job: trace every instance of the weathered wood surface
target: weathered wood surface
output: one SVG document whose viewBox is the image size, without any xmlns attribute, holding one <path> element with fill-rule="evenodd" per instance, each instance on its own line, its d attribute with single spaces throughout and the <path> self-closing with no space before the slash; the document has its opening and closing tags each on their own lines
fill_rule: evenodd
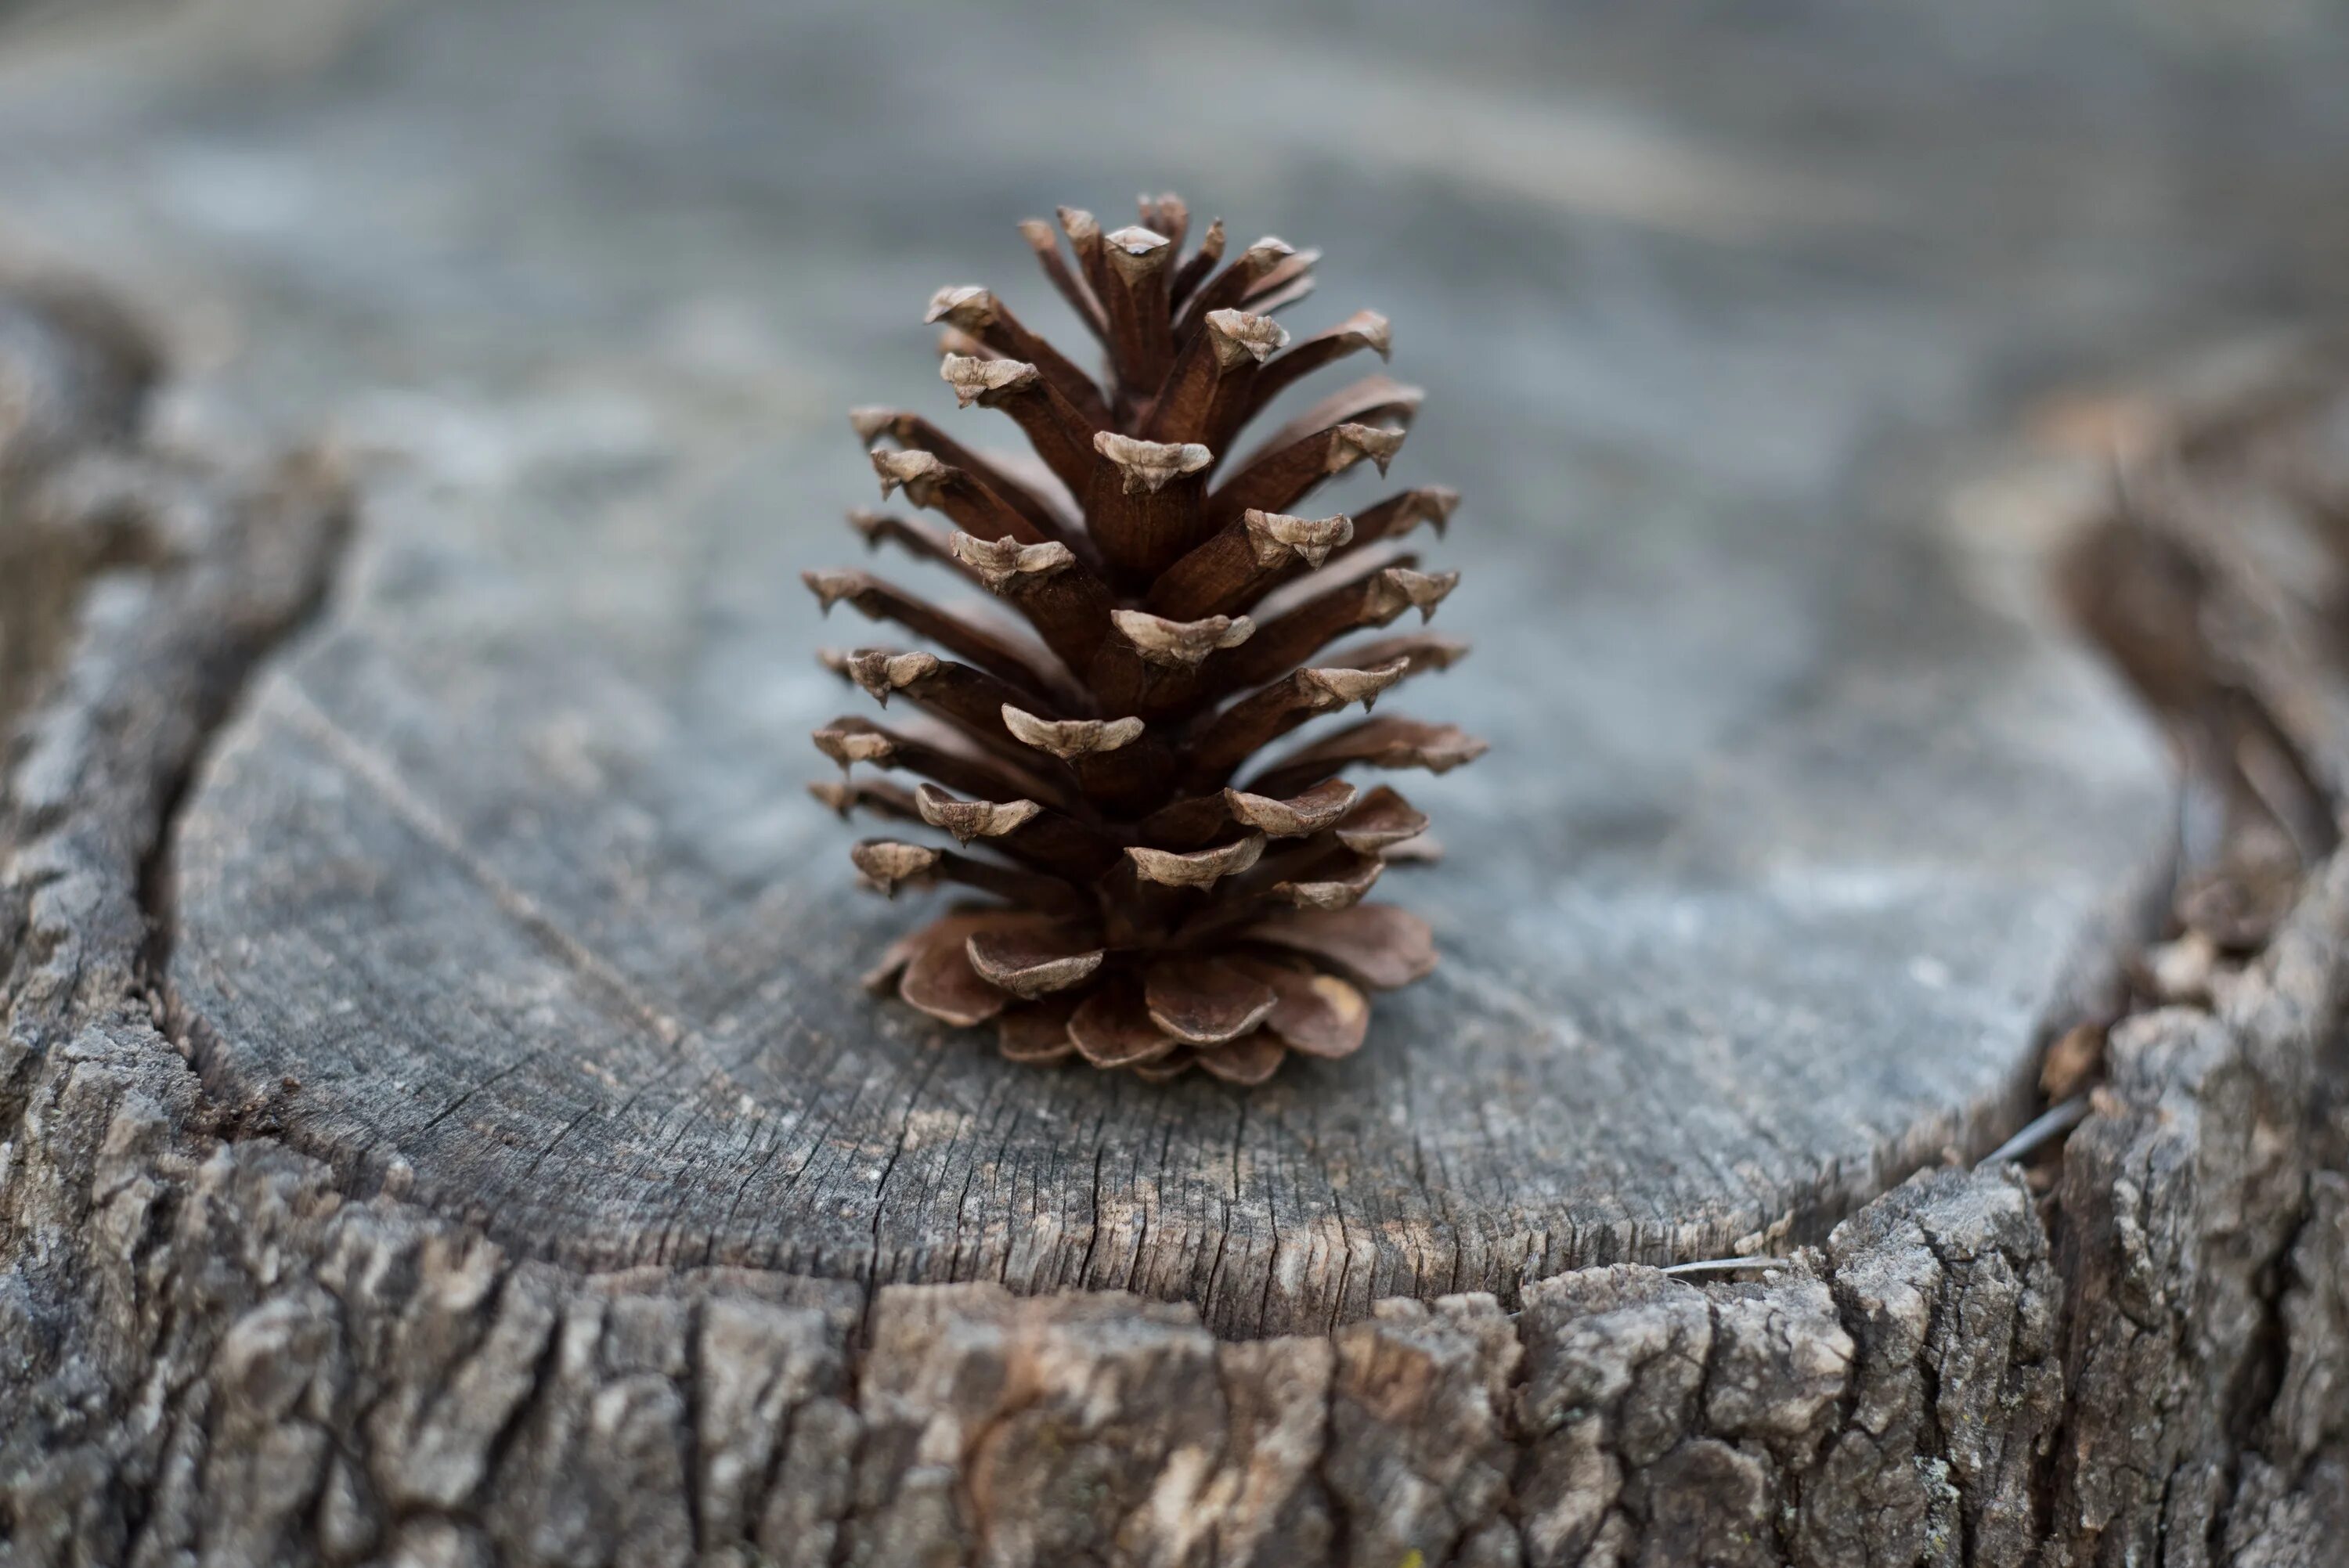
<svg viewBox="0 0 2349 1568">
<path fill-rule="evenodd" d="M 2339 959 L 2349 892 L 2337 865 L 2316 874 L 2265 955 L 2180 987 L 2113 1041 L 2110 1080 L 2063 1164 L 2051 1222 L 2013 1174 L 1942 1171 L 1898 1188 L 1767 1276 L 1679 1281 L 1585 1261 L 1806 1236 L 1947 1142 L 1980 1147 L 2027 1109 L 2035 1029 L 2092 915 L 2123 895 L 2159 830 L 2140 719 L 2045 635 L 2031 523 L 2059 511 L 1970 491 L 1954 531 L 1867 416 L 1899 396 L 1904 417 L 1966 432 L 2002 417 L 2000 375 L 2061 315 L 2074 352 L 2115 354 L 2178 277 L 2220 280 L 2196 308 L 2221 324 L 2311 253 L 2306 163 L 2278 157 L 2230 230 L 2192 192 L 2123 191 L 2099 253 L 2110 295 L 2023 259 L 1979 296 L 1902 269 L 1918 237 L 1958 238 L 1934 213 L 1873 242 L 1835 232 L 1893 278 L 1868 343 L 1837 352 L 1846 295 L 1807 294 L 1783 265 L 1826 240 L 1684 186 L 1610 196 L 1567 178 L 1545 222 L 1804 330 L 1672 374 L 1588 328 L 1524 349 L 1532 301 L 1501 330 L 1410 355 L 1410 298 L 1457 334 L 1470 284 L 1404 257 L 1374 273 L 1405 326 L 1406 367 L 1462 409 L 1410 459 L 1479 497 L 1459 548 L 1487 581 L 1485 620 L 1537 649 L 1557 624 L 1585 659 L 1561 689 L 1598 752 L 1542 749 L 1561 712 L 1475 687 L 1473 664 L 1444 696 L 1525 759 L 1447 801 L 1459 861 L 1529 823 L 1541 859 L 1430 884 L 1457 975 L 1369 1076 L 1270 1103 L 1060 1085 L 1030 1149 L 1084 1135 L 1129 1152 L 1111 1116 L 1226 1119 L 1213 1182 L 1154 1181 L 1032 1153 L 992 1170 L 952 1133 L 1017 1153 L 1035 1080 L 864 1013 L 834 1053 L 828 1140 L 787 1121 L 810 975 L 848 968 L 885 920 L 809 892 L 793 731 L 830 694 L 776 674 L 811 633 L 767 603 L 830 508 L 831 403 L 904 333 L 880 316 L 779 359 L 750 257 L 904 265 L 897 294 L 965 269 L 939 254 L 995 218 L 950 160 L 878 200 L 825 190 L 897 246 L 800 235 L 673 180 L 690 149 L 716 175 L 750 150 L 693 137 L 731 113 L 815 114 L 642 82 L 604 93 L 631 164 L 502 75 L 490 24 L 452 11 L 202 25 L 158 48 L 47 44 L 0 113 L 9 239 L 26 224 L 142 295 L 198 362 L 251 336 L 158 410 L 167 440 L 234 451 L 253 433 L 336 422 L 361 460 L 361 526 L 329 608 L 300 642 L 340 510 L 314 474 L 124 449 L 102 397 L 121 375 L 17 375 L 84 439 L 8 449 L 5 537 L 49 552 L 19 590 L 62 641 L 11 762 L 0 1060 L 0 1548 L 11 1560 L 111 1562 L 2315 1562 L 2349 1524 Z M 2349 775 L 2321 574 L 2178 521 L 2216 608 L 2187 658 L 2251 695 L 2330 804 Z M 1525 1111 L 1560 1089 L 1527 1042 L 1581 1023 L 1571 1089 L 1709 1046 L 1719 1061 L 1789 1029 L 1767 998 L 1814 998 L 1787 1122 L 1708 1113 L 1685 1054 L 1648 1100 L 1679 1141 Z M 572 1106 L 596 1141 L 550 1165 L 509 1070 L 560 1067 L 671 1034 L 693 1096 L 629 1076 Z M 468 182 L 384 143 L 419 84 L 553 188 Z M 1464 940 L 1563 867 L 1591 903 L 1505 938 L 1592 971 L 1519 974 Z M 670 202 L 687 240 L 755 232 L 733 250 L 595 232 L 595 190 Z M 1019 1301 L 988 1284 L 866 1293 L 885 1278 L 1008 1273 L 1023 1289 L 1130 1280 L 1191 1306 L 1108 1294 Z M 728 60 L 765 35 L 712 7 L 685 13 L 694 59 Z M 418 998 L 458 943 L 495 1006 Z M 1094 138 L 1050 170 L 1057 181 L 1139 154 L 1138 130 Z M 1347 202 L 1266 184 L 1341 245 Z M 1553 418 L 1613 437 L 1585 452 L 1522 444 Z M 778 1208 L 745 1177 L 854 1204 L 840 1215 Z M 1408 1073 L 1423 1140 L 1393 1133 L 1381 1096 Z M 1570 319 L 1643 319 L 1600 280 Z M 1820 634 L 1788 650 L 1741 640 L 1775 619 Z M 583 58 L 637 38 L 587 14 Z M 1400 1136 L 1411 1181 L 1392 1183 L 1374 1139 Z M 1478 1296 L 1367 1303 L 1492 1284 L 1516 1313 Z M 2074 173 L 2140 166 L 2075 145 Z"/>
<path fill-rule="evenodd" d="M 234 335 L 181 418 L 322 426 L 364 459 L 355 558 L 318 632 L 274 665 L 211 755 L 177 822 L 171 985 L 210 1090 L 327 1161 L 351 1191 L 391 1191 L 535 1255 L 586 1268 L 712 1264 L 871 1282 L 1000 1279 L 1020 1291 L 1114 1287 L 1197 1304 L 1225 1334 L 1327 1329 L 1386 1296 L 1495 1290 L 1591 1263 L 1699 1258 L 1809 1239 L 1918 1165 L 1988 1150 L 2030 1114 L 2038 1041 L 2094 1010 L 2123 904 L 2168 851 L 2169 793 L 2144 719 L 2054 626 L 2024 541 L 1956 531 L 1925 473 L 1981 428 L 1992 380 L 2075 283 L 1983 257 L 1994 305 L 1937 292 L 1899 258 L 1928 228 L 1876 171 L 1815 171 L 1792 143 L 1640 129 L 1678 208 L 1615 212 L 1591 193 L 1483 204 L 1377 161 L 1334 183 L 1195 150 L 1196 201 L 1330 252 L 1328 315 L 1375 304 L 1398 323 L 1398 369 L 1432 394 L 1396 480 L 1456 481 L 1470 498 L 1437 555 L 1466 574 L 1453 609 L 1478 655 L 1405 703 L 1491 739 L 1490 759 L 1423 789 L 1452 858 L 1393 892 L 1436 921 L 1444 969 L 1385 1007 L 1358 1059 L 1293 1066 L 1261 1093 L 1025 1071 L 848 984 L 917 913 L 854 890 L 841 828 L 807 806 L 805 731 L 861 700 L 812 665 L 813 646 L 869 634 L 818 623 L 796 571 L 854 554 L 838 512 L 873 498 L 841 410 L 894 394 L 946 406 L 917 314 L 935 284 L 984 277 L 1026 304 L 1042 292 L 1009 221 L 1057 195 L 1109 201 L 1136 169 L 1174 177 L 1154 118 L 1193 89 L 1206 35 L 1181 34 L 1135 68 L 1133 113 L 1049 155 L 1031 132 L 966 137 L 937 118 L 919 59 L 811 21 L 788 28 L 710 5 L 673 13 L 652 51 L 620 14 L 563 8 L 563 84 L 538 80 L 536 30 L 455 6 L 363 15 L 274 81 L 251 62 L 166 68 L 181 102 L 128 127 L 86 98 L 105 66 L 18 111 L 28 137 L 6 187 L 69 240 L 74 148 L 152 149 L 154 206 L 95 219 L 171 279 L 156 314 Z M 1118 47 L 1079 28 L 984 62 L 1009 95 L 1112 72 Z M 1878 303 L 1791 263 L 1815 246 L 1894 271 Z M 1340 80 L 1298 90 L 1381 139 Z"/>
<path fill-rule="evenodd" d="M 158 1014 L 160 878 L 176 779 L 322 582 L 339 524 L 333 491 L 303 466 L 240 482 L 109 445 L 11 475 L 10 526 L 33 514 L 67 538 L 133 526 L 152 561 L 88 589 L 50 700 L 31 717 L 9 777 L 0 936 L 8 1000 L 0 1202 L 0 1561 L 15 1563 L 1967 1563 L 2206 1562 L 2321 1565 L 2349 1526 L 2349 1111 L 2343 1094 L 2349 857 L 2315 873 L 2263 957 L 2185 975 L 2176 1004 L 2116 1030 L 2094 1112 L 2064 1150 L 2051 1209 L 2015 1169 L 1920 1174 L 1769 1271 L 1676 1279 L 1642 1266 L 1594 1267 L 1528 1284 L 1514 1315 L 1485 1295 L 1392 1301 L 1327 1337 L 1218 1340 L 1191 1308 L 1109 1292 L 1016 1299 L 996 1284 L 859 1287 L 754 1270 L 649 1268 L 596 1276 L 527 1257 L 390 1193 L 361 1197 L 274 1133 L 265 1107 L 222 1104 L 191 1068 L 180 1020 Z M 2188 661 L 2272 716 L 2333 800 L 2349 772 L 2349 690 L 2309 666 L 2336 574 L 2263 577 L 2197 509 L 2157 526 L 2209 573 Z"/>
</svg>

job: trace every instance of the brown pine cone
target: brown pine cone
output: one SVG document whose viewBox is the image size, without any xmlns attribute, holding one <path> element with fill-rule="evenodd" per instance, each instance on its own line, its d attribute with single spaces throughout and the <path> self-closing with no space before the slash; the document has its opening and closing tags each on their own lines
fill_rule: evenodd
<svg viewBox="0 0 2349 1568">
<path fill-rule="evenodd" d="M 866 648 L 824 659 L 883 704 L 904 696 L 927 717 L 902 730 L 844 716 L 814 735 L 845 773 L 861 762 L 926 779 L 912 790 L 862 774 L 812 788 L 830 806 L 944 830 L 963 849 L 868 839 L 852 851 L 864 881 L 885 892 L 948 881 L 982 892 L 895 944 L 867 982 L 952 1025 L 996 1021 L 1002 1054 L 1020 1062 L 1083 1058 L 1163 1079 L 1196 1066 L 1235 1083 L 1263 1082 L 1289 1050 L 1336 1058 L 1361 1046 L 1369 1017 L 1361 988 L 1388 989 L 1424 976 L 1436 962 L 1426 923 L 1393 905 L 1361 902 L 1389 864 L 1433 857 L 1424 818 L 1391 787 L 1361 789 L 1339 776 L 1350 768 L 1450 769 L 1485 749 L 1457 728 L 1382 715 L 1334 729 L 1238 779 L 1257 753 L 1297 727 L 1461 658 L 1465 645 L 1424 631 L 1329 647 L 1416 609 L 1423 622 L 1455 583 L 1392 542 L 1424 521 L 1441 530 L 1458 499 L 1449 489 L 1408 490 L 1350 517 L 1294 515 L 1319 484 L 1367 459 L 1385 473 L 1422 394 L 1373 375 L 1306 409 L 1232 463 L 1222 460 L 1251 418 L 1301 377 L 1361 348 L 1388 353 L 1388 323 L 1369 311 L 1293 345 L 1272 314 L 1309 293 L 1314 255 L 1268 237 L 1226 263 L 1220 219 L 1185 258 L 1187 209 L 1173 196 L 1143 200 L 1140 224 L 1106 234 L 1088 212 L 1060 211 L 1074 266 L 1043 222 L 1021 225 L 1051 282 L 1106 348 L 1109 377 L 1098 384 L 980 287 L 941 290 L 928 317 L 944 325 L 942 375 L 959 402 L 1007 412 L 1029 438 L 1035 459 L 981 455 L 911 412 L 863 408 L 852 416 L 884 490 L 943 515 L 954 528 L 865 511 L 851 519 L 866 538 L 957 571 L 1024 620 L 940 607 L 858 570 L 807 573 L 818 598 L 904 627 L 938 652 Z"/>
</svg>

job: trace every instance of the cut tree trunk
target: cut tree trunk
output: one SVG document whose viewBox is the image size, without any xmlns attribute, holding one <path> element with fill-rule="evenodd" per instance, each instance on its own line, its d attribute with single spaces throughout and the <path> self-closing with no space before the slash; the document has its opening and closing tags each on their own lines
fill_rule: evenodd
<svg viewBox="0 0 2349 1568">
<path fill-rule="evenodd" d="M 1443 697 L 1495 751 L 1429 793 L 1451 858 L 1397 894 L 1435 919 L 1444 962 L 1345 1064 L 1294 1064 L 1259 1091 L 1016 1068 L 852 984 L 910 912 L 850 892 L 841 834 L 797 797 L 802 731 L 844 702 L 803 664 L 808 613 L 775 607 L 817 537 L 781 511 L 851 498 L 810 434 L 847 371 L 739 314 L 777 247 L 724 193 L 667 213 L 695 244 L 636 253 L 601 226 L 726 167 L 711 103 L 633 75 L 639 39 L 599 13 L 571 41 L 583 95 L 633 109 L 631 160 L 572 159 L 510 100 L 534 46 L 463 7 L 159 22 L 161 44 L 60 46 L 63 84 L 1 110 L 0 191 L 116 276 L 203 371 L 163 387 L 138 329 L 86 289 L 0 292 L 0 714 L 13 727 L 0 822 L 0 1560 L 11 1563 L 2314 1563 L 2349 1537 L 2349 1113 L 2343 1105 L 2349 876 L 2335 825 L 2349 797 L 2349 368 L 2313 348 L 2218 365 L 2215 384 L 2042 404 L 2042 446 L 1984 453 L 2013 410 L 1997 375 L 2073 289 L 1986 254 L 1994 307 L 1905 287 L 1917 322 L 1745 349 L 1761 397 L 1635 367 L 1539 318 L 1413 340 L 1412 317 L 1460 318 L 1445 269 L 1387 268 L 1402 368 L 1437 389 L 1408 461 L 1470 493 L 1453 541 L 1482 646 Z M 1835 192 L 1659 147 L 1673 180 L 1619 211 L 1703 298 L 1868 323 L 1853 297 L 1782 284 L 1768 252 L 1825 242 L 1896 271 L 1904 241 L 1842 231 Z M 2274 230 L 2202 241 L 2193 208 L 2139 215 L 2227 277 L 2289 270 Z M 799 303 L 864 305 L 871 255 L 792 242 Z M 528 195 L 418 149 L 424 120 L 469 146 L 523 149 Z M 673 22 L 689 54 L 756 48 L 730 6 L 702 0 Z M 993 156 L 947 138 L 917 175 L 934 213 Z M 74 198 L 104 149 L 109 180 L 161 195 L 96 214 Z M 1881 438 L 1868 411 L 1898 390 L 1946 436 Z M 258 459 L 254 433 L 325 428 L 334 454 Z M 1604 211 L 1607 188 L 1522 169 L 1539 199 Z M 2079 327 L 2083 359 L 2121 355 L 2126 309 Z M 1619 449 L 1561 459 L 1553 428 L 1581 422 Z M 1125 129 L 1079 166 L 1087 180 L 1147 143 Z M 369 223 L 405 197 L 399 255 Z M 857 328 L 855 374 L 895 376 Z"/>
</svg>

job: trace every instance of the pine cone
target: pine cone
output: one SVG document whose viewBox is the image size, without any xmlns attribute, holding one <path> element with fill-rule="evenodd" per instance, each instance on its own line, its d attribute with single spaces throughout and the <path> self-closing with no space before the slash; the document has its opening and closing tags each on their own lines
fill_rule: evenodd
<svg viewBox="0 0 2349 1568">
<path fill-rule="evenodd" d="M 912 790 L 863 775 L 812 788 L 828 805 L 941 829 L 972 853 L 888 839 L 860 841 L 852 856 L 864 882 L 884 892 L 949 881 L 992 898 L 957 907 L 893 946 L 867 983 L 958 1026 L 996 1020 L 1004 1056 L 1038 1064 L 1071 1056 L 1164 1079 L 1196 1066 L 1235 1083 L 1263 1082 L 1289 1050 L 1336 1058 L 1360 1047 L 1369 1016 L 1362 993 L 1422 978 L 1436 961 L 1426 923 L 1397 907 L 1361 901 L 1390 863 L 1433 858 L 1423 817 L 1390 787 L 1362 790 L 1339 776 L 1350 768 L 1450 769 L 1485 749 L 1456 728 L 1381 715 L 1327 733 L 1235 783 L 1257 752 L 1295 728 L 1461 658 L 1465 645 L 1423 631 L 1324 649 L 1416 609 L 1424 622 L 1458 574 L 1425 573 L 1392 542 L 1424 521 L 1442 528 L 1458 499 L 1449 489 L 1408 490 L 1350 518 L 1294 515 L 1320 483 L 1368 459 L 1384 474 L 1422 394 L 1378 376 L 1356 383 L 1290 419 L 1236 462 L 1223 461 L 1250 418 L 1305 376 L 1362 348 L 1388 353 L 1388 322 L 1369 311 L 1294 345 L 1271 314 L 1310 292 L 1315 256 L 1268 237 L 1224 265 L 1220 219 L 1185 259 L 1185 205 L 1170 196 L 1142 201 L 1141 224 L 1105 234 L 1090 213 L 1061 210 L 1074 267 L 1043 222 L 1021 225 L 1050 280 L 1108 350 L 1109 381 L 1100 385 L 978 286 L 941 290 L 928 315 L 944 325 L 942 375 L 959 402 L 1009 413 L 1032 444 L 1036 459 L 980 455 L 912 412 L 862 408 L 852 417 L 882 484 L 955 526 L 862 511 L 852 518 L 865 538 L 954 570 L 1016 610 L 1026 630 L 982 611 L 957 614 L 857 570 L 808 573 L 820 601 L 900 624 L 939 652 L 863 648 L 825 662 L 882 703 L 906 696 L 931 722 L 900 730 L 844 716 L 813 737 L 845 772 L 860 761 L 927 779 Z"/>
</svg>

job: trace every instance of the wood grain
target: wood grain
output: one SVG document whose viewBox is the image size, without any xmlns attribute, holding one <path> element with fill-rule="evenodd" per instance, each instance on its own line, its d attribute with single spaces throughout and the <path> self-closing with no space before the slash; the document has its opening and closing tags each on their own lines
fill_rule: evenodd
<svg viewBox="0 0 2349 1568">
<path fill-rule="evenodd" d="M 2122 1563 L 2216 1542 L 2224 1563 L 2318 1565 L 2349 1521 L 2349 1439 L 2333 1393 L 2349 1364 L 2349 1221 L 2340 1055 L 2349 880 L 2338 857 L 2313 878 L 2265 954 L 2212 975 L 2200 1001 L 2136 1016 L 2111 1040 L 2109 1082 L 2057 1167 L 1920 1173 L 1785 1260 L 1676 1279 L 1639 1265 L 1576 1270 L 1527 1285 L 1514 1315 L 1486 1295 L 1388 1300 L 1330 1336 L 1218 1339 L 1192 1308 L 1109 1292 L 1017 1298 L 995 1284 L 858 1287 L 756 1270 L 660 1267 L 587 1275 L 523 1255 L 390 1192 L 362 1199 L 281 1138 L 272 1101 L 222 1102 L 190 1069 L 184 1021 L 157 1016 L 150 922 L 169 916 L 168 889 L 146 871 L 171 830 L 171 787 L 301 613 L 336 545 L 332 494 L 99 449 L 73 459 L 135 473 L 158 514 L 196 521 L 171 558 L 83 599 L 58 682 L 27 725 L 0 817 L 7 1151 L 0 1191 L 0 1534 L 11 1563 L 1026 1564 L 1388 1564 Z M 2314 598 L 2261 575 L 2191 509 L 2154 527 L 2210 565 L 2209 670 L 2271 711 L 2321 778 L 2349 761 L 2337 681 L 2302 663 Z M 2057 1171 L 2058 1248 L 2033 1191 Z"/>
<path fill-rule="evenodd" d="M 1469 498 L 1452 525 L 1475 657 L 1406 696 L 1494 741 L 1491 759 L 1426 790 L 1451 858 L 1397 892 L 1436 920 L 1444 969 L 1382 1012 L 1358 1061 L 1294 1065 L 1260 1093 L 1023 1073 L 850 985 L 916 913 L 866 902 L 849 886 L 844 834 L 803 801 L 801 733 L 852 704 L 804 661 L 819 633 L 792 584 L 799 566 L 854 557 L 825 516 L 868 497 L 836 407 L 919 387 L 947 420 L 916 317 L 933 285 L 968 276 L 1037 290 L 1009 220 L 963 197 L 1021 151 L 900 126 L 859 156 L 922 172 L 882 208 L 796 187 L 759 201 L 698 191 L 714 153 L 666 109 L 633 133 L 633 160 L 577 168 L 561 150 L 626 31 L 585 22 L 580 105 L 528 131 L 474 72 L 519 39 L 433 9 L 384 17 L 370 46 L 290 88 L 256 143 L 302 220 L 244 237 L 284 268 L 236 267 L 221 299 L 254 333 L 215 399 L 251 417 L 313 384 L 361 468 L 362 540 L 329 618 L 263 680 L 207 763 L 181 819 L 172 984 L 214 1094 L 253 1102 L 356 1191 L 395 1190 L 535 1254 L 583 1267 L 712 1263 L 877 1282 L 1000 1279 L 1020 1291 L 1112 1287 L 1199 1304 L 1220 1333 L 1327 1328 L 1386 1295 L 1497 1291 L 1584 1264 L 1697 1258 L 1811 1238 L 1919 1164 L 1990 1148 L 2028 1114 L 2038 1039 L 2090 1009 L 2116 911 L 2167 852 L 2168 790 L 2142 723 L 2031 595 L 1983 583 L 2030 567 L 1951 531 L 1923 473 L 1949 447 L 1875 438 L 1873 406 L 1935 360 L 1939 387 L 1914 397 L 1959 434 L 2021 314 L 1970 313 L 1905 284 L 1920 325 L 1825 353 L 1807 332 L 1716 344 L 1698 322 L 1714 309 L 1827 320 L 1841 297 L 1832 280 L 1786 281 L 1772 240 L 1691 258 L 1679 312 L 1652 326 L 1647 386 L 1619 374 L 1618 299 L 1597 278 L 1543 305 L 1520 297 L 1552 264 L 1533 239 L 1446 238 L 1437 191 L 1350 206 L 1297 186 L 1192 185 L 1193 199 L 1348 258 L 1328 285 L 1395 320 L 1398 367 L 1433 393 L 1397 480 L 1460 479 Z M 529 200 L 366 128 L 423 102 L 483 146 L 516 135 Z M 1128 130 L 1047 173 L 1080 200 L 1145 156 Z M 404 210 L 400 263 L 319 289 L 387 206 Z M 615 239 L 604 212 L 660 205 L 660 245 Z M 719 6 L 679 36 L 694 59 L 743 26 Z M 780 144 L 828 101 L 812 93 L 771 108 Z M 1485 284 L 1446 271 L 1442 253 L 1467 242 L 1496 271 Z M 1674 269 L 1680 242 L 1632 226 L 1619 239 Z M 1563 444 L 1582 388 L 1616 405 Z M 263 200 L 197 179 L 175 201 Z M 502 274 L 554 315 L 508 309 Z"/>
</svg>

